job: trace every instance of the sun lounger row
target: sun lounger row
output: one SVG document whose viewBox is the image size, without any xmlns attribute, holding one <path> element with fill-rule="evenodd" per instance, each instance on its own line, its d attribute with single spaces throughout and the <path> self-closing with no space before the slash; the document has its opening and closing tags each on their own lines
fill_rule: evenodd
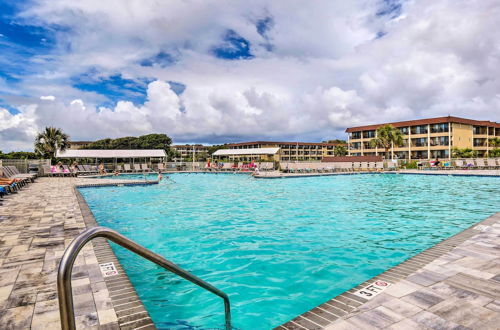
<svg viewBox="0 0 500 330">
<path fill-rule="evenodd" d="M 274 162 L 266 162 L 246 164 L 240 161 L 238 164 L 230 162 L 225 162 L 223 163 L 213 164 L 209 167 L 202 168 L 206 171 L 252 171 L 257 168 L 261 171 L 269 171 L 274 169 Z"/>
<path fill-rule="evenodd" d="M 436 167 L 435 162 L 436 161 L 422 162 L 419 163 L 419 168 L 424 169 L 435 169 L 439 170 L 454 169 L 500 169 L 500 159 L 490 158 L 484 159 L 478 158 L 476 159 L 459 159 L 450 161 L 446 160 L 441 161 Z"/>
<path fill-rule="evenodd" d="M 319 173 L 338 172 L 370 171 L 380 171 L 384 169 L 384 165 L 383 162 L 345 162 L 323 163 L 295 163 L 282 163 L 281 166 L 282 171 L 290 173 L 311 173 L 315 172 Z"/>
<path fill-rule="evenodd" d="M 35 181 L 37 174 L 24 173 L 20 173 L 18 169 L 14 166 L 2 166 L 0 169 L 0 196 L 2 199 L 5 195 L 19 191 L 22 188 Z"/>
</svg>

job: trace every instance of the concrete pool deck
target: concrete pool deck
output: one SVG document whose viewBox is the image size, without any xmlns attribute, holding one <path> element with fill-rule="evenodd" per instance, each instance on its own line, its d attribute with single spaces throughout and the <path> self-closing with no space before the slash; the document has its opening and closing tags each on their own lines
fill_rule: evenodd
<svg viewBox="0 0 500 330">
<path fill-rule="evenodd" d="M 388 328 L 397 329 L 460 328 L 495 329 L 500 322 L 500 217 L 499 213 L 387 271 L 375 278 L 389 282 L 391 286 L 368 302 L 353 294 L 367 283 L 352 289 L 319 307 L 285 324 L 279 329 L 361 329 Z M 0 329 L 60 329 L 56 282 L 57 266 L 65 248 L 71 240 L 89 226 L 95 225 L 92 214 L 76 189 L 76 185 L 131 184 L 144 184 L 143 181 L 67 178 L 54 177 L 38 179 L 20 192 L 7 196 L 0 208 Z M 154 329 L 154 325 L 106 240 L 98 239 L 84 248 L 77 259 L 73 272 L 73 288 L 77 329 Z M 105 278 L 98 265 L 113 261 L 120 275 Z"/>
</svg>

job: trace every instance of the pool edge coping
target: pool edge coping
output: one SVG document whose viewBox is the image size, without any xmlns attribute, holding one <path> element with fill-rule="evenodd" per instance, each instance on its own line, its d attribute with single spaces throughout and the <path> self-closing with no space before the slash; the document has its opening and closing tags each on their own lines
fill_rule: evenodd
<svg viewBox="0 0 500 330">
<path fill-rule="evenodd" d="M 91 241 L 98 263 L 99 264 L 112 262 L 119 273 L 115 276 L 103 277 L 112 305 L 117 317 L 118 325 L 120 329 L 157 329 L 149 313 L 143 303 L 120 262 L 106 239 L 102 238 L 97 238 Z M 94 184 L 76 184 L 73 188 L 86 228 L 90 228 L 99 226 L 90 208 L 85 199 L 77 188 L 112 186 L 118 186 L 122 185 L 126 186 L 152 184 L 154 183 L 140 183 L 136 182 L 130 183 L 118 183 Z M 121 313 L 127 310 L 133 311 L 133 313 Z"/>
<path fill-rule="evenodd" d="M 322 329 L 347 316 L 356 311 L 371 300 L 362 298 L 353 294 L 379 280 L 385 281 L 393 285 L 406 278 L 414 274 L 435 260 L 449 252 L 468 239 L 482 232 L 483 229 L 475 227 L 497 221 L 494 217 L 500 215 L 500 212 L 495 212 L 486 218 L 473 224 L 467 228 L 439 242 L 417 254 L 348 290 L 317 306 L 274 328 L 276 330 L 315 329 Z M 325 319 L 325 315 L 330 323 L 324 326 L 314 322 L 315 318 Z"/>
</svg>

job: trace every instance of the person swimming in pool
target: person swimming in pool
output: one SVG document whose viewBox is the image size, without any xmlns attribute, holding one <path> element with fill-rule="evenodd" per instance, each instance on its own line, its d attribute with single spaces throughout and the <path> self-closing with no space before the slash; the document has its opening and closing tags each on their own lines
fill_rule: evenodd
<svg viewBox="0 0 500 330">
<path fill-rule="evenodd" d="M 157 180 L 158 178 L 158 182 L 160 182 L 163 178 L 162 174 L 160 173 L 159 172 L 158 176 Z"/>
</svg>

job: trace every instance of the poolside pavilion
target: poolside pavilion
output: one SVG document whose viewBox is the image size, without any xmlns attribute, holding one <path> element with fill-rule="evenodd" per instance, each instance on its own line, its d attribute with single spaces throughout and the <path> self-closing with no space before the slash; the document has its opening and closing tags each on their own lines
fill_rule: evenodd
<svg viewBox="0 0 500 330">
<path fill-rule="evenodd" d="M 57 158 L 68 159 L 74 160 L 79 162 L 83 162 L 88 164 L 93 163 L 97 164 L 100 162 L 104 162 L 107 167 L 111 165 L 115 168 L 118 163 L 127 163 L 131 164 L 138 163 L 145 163 L 151 166 L 154 163 L 160 163 L 166 161 L 166 154 L 164 149 L 136 149 L 112 150 L 104 149 L 100 150 L 94 149 L 83 149 L 73 150 L 69 149 L 63 152 L 58 151 L 56 155 Z"/>
<path fill-rule="evenodd" d="M 279 161 L 279 154 L 280 148 L 276 147 L 272 147 L 268 148 L 260 148 L 238 149 L 220 149 L 214 152 L 211 156 L 215 159 L 222 160 L 227 159 L 230 161 Z"/>
</svg>

